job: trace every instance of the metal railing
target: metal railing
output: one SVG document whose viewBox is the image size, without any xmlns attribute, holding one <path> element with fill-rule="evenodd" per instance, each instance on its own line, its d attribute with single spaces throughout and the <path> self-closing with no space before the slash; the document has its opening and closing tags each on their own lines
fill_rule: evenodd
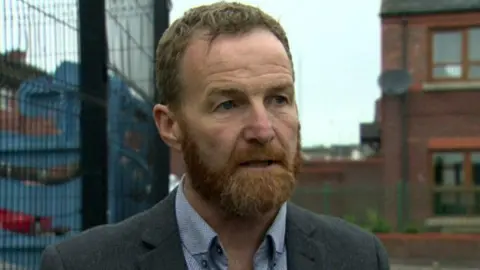
<svg viewBox="0 0 480 270">
<path fill-rule="evenodd" d="M 356 183 L 324 183 L 300 185 L 293 196 L 292 201 L 306 208 L 318 213 L 340 217 L 376 232 L 409 232 L 436 231 L 448 228 L 446 221 L 457 220 L 464 225 L 466 231 L 471 229 L 470 222 L 464 220 L 477 220 L 480 215 L 480 192 L 478 188 L 434 187 L 427 183 L 413 182 L 401 182 L 391 184 L 377 183 L 364 183 L 360 181 Z M 435 226 L 429 224 L 434 220 Z M 441 228 L 444 222 L 445 228 Z"/>
<path fill-rule="evenodd" d="M 150 8 L 154 1 L 110 1 L 105 11 L 110 49 L 108 88 L 108 100 L 100 100 L 83 94 L 80 90 L 80 72 L 77 0 L 38 1 L 32 0 L 4 0 L 1 15 L 3 29 L 0 60 L 0 268 L 14 266 L 18 269 L 35 269 L 38 265 L 41 253 L 46 245 L 60 241 L 82 231 L 82 205 L 100 203 L 94 200 L 85 202 L 82 197 L 82 176 L 85 169 L 80 166 L 81 145 L 80 118 L 82 102 L 92 102 L 106 109 L 106 119 L 108 134 L 108 195 L 108 210 L 106 214 L 109 222 L 118 222 L 151 206 L 147 201 L 152 187 L 152 135 L 155 131 L 151 113 L 153 102 L 153 15 Z M 122 12 L 130 9 L 128 15 Z"/>
</svg>

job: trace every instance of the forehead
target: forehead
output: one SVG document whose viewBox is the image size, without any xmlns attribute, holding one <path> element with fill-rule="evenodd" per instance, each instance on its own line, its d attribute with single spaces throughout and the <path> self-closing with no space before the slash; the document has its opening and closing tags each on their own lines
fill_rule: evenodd
<svg viewBox="0 0 480 270">
<path fill-rule="evenodd" d="M 256 29 L 247 33 L 239 35 L 221 35 L 212 41 L 208 49 L 205 59 L 205 67 L 213 68 L 217 67 L 220 68 L 229 67 L 234 68 L 255 65 L 277 65 L 286 68 L 290 68 L 290 62 L 284 47 L 274 34 L 264 29 Z"/>
<path fill-rule="evenodd" d="M 284 80 L 289 80 L 293 81 L 292 69 L 290 61 L 283 45 L 274 34 L 267 30 L 261 29 L 255 29 L 251 31 L 243 34 L 231 35 L 223 34 L 218 36 L 212 40 L 205 34 L 201 35 L 193 39 L 185 53 L 183 61 L 183 79 L 185 83 L 194 83 L 197 90 L 200 88 L 205 89 L 209 83 L 221 81 L 226 82 L 238 80 L 251 80 L 257 77 L 267 76 L 274 77 L 282 76 Z"/>
</svg>

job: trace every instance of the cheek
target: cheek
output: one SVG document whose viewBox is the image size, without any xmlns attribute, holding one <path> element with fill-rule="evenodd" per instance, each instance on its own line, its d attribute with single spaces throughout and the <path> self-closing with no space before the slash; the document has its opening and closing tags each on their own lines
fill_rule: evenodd
<svg viewBox="0 0 480 270">
<path fill-rule="evenodd" d="M 203 140 L 203 146 L 200 147 L 201 156 L 206 164 L 211 168 L 216 169 L 223 168 L 228 161 L 232 152 L 234 147 L 235 139 L 231 135 L 225 128 L 220 131 L 214 132 L 208 135 L 208 139 Z"/>
<path fill-rule="evenodd" d="M 297 142 L 300 138 L 299 137 L 299 126 L 300 128 L 299 119 L 293 114 L 287 114 L 282 117 L 279 117 L 276 122 L 277 130 L 277 134 L 284 142 L 286 146 L 290 147 L 291 145 L 296 148 Z"/>
<path fill-rule="evenodd" d="M 296 157 L 298 150 L 298 144 L 300 140 L 299 129 L 299 119 L 293 116 L 294 115 L 290 115 L 280 119 L 277 123 L 276 133 L 280 143 L 288 154 L 288 160 L 292 160 Z"/>
<path fill-rule="evenodd" d="M 288 142 L 288 152 L 290 156 L 290 157 L 288 158 L 293 159 L 296 157 L 298 151 L 302 150 L 300 149 L 298 149 L 299 143 L 298 145 L 298 140 L 299 140 L 298 136 L 296 134 L 292 136 L 292 137 Z"/>
</svg>

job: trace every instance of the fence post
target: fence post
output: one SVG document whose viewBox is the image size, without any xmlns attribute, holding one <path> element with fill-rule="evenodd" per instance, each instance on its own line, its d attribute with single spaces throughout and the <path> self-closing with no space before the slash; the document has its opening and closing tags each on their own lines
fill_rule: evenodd
<svg viewBox="0 0 480 270">
<path fill-rule="evenodd" d="M 106 103 L 108 96 L 107 55 L 107 44 L 105 10 L 105 0 L 78 0 L 80 63 L 79 73 L 80 81 L 81 114 L 80 119 L 80 135 L 82 179 L 82 229 L 85 230 L 95 226 L 107 223 L 108 195 L 108 163 L 107 114 Z"/>
<path fill-rule="evenodd" d="M 148 200 L 150 204 L 155 204 L 167 196 L 169 191 L 169 186 L 170 164 L 171 160 L 169 147 L 162 141 L 155 127 L 152 135 L 153 163 L 152 169 L 153 171 L 153 176 L 151 186 L 151 191 Z M 169 27 L 169 0 L 153 0 L 154 31 L 153 36 L 154 36 L 153 55 L 155 55 L 157 44 L 164 32 Z M 155 88 L 154 95 L 154 103 L 158 103 L 160 101 L 159 94 L 160 89 Z M 155 72 L 153 77 L 155 82 Z"/>
<path fill-rule="evenodd" d="M 321 190 L 323 202 L 323 214 L 331 214 L 330 199 L 332 192 L 332 188 L 330 184 L 329 183 L 325 183 L 322 188 Z"/>
<path fill-rule="evenodd" d="M 399 181 L 396 186 L 397 207 L 397 231 L 403 231 L 404 227 L 404 215 L 405 187 L 405 182 L 403 181 Z"/>
</svg>

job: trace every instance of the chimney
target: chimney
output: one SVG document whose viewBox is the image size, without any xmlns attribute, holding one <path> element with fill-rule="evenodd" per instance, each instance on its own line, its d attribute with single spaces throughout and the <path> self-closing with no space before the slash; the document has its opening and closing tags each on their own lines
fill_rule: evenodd
<svg viewBox="0 0 480 270">
<path fill-rule="evenodd" d="M 382 100 L 381 98 L 377 98 L 375 102 L 375 114 L 374 116 L 375 122 L 381 123 L 381 118 L 383 106 L 382 105 Z"/>
<path fill-rule="evenodd" d="M 5 53 L 5 55 L 6 59 L 12 62 L 25 64 L 26 62 L 26 60 L 27 52 L 19 50 L 15 50 Z"/>
</svg>

